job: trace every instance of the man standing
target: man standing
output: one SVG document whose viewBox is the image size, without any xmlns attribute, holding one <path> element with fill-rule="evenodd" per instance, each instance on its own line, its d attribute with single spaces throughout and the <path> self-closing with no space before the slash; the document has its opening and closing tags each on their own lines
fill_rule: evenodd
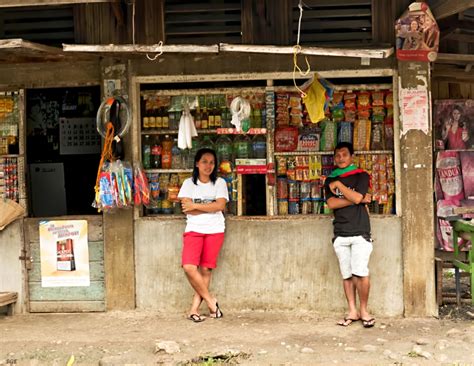
<svg viewBox="0 0 474 366">
<path fill-rule="evenodd" d="M 349 326 L 355 321 L 362 320 L 364 327 L 369 328 L 374 326 L 375 320 L 369 313 L 367 308 L 370 286 L 368 264 L 372 248 L 371 232 L 368 211 L 366 204 L 370 202 L 371 197 L 368 193 L 370 182 L 370 177 L 368 173 L 356 167 L 353 163 L 353 145 L 346 142 L 340 142 L 334 150 L 334 160 L 336 168 L 326 180 L 325 185 L 326 198 L 328 207 L 334 211 L 334 233 L 333 246 L 339 261 L 340 270 L 343 278 L 343 286 L 348 305 L 348 315 L 337 324 L 344 326 Z M 356 305 L 356 294 L 358 294 L 360 309 Z"/>
</svg>

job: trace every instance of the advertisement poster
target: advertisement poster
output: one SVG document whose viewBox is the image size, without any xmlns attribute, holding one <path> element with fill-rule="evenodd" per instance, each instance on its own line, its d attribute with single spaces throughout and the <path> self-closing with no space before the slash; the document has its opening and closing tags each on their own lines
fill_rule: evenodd
<svg viewBox="0 0 474 366">
<path fill-rule="evenodd" d="M 428 113 L 428 97 L 427 90 L 423 88 L 419 89 L 401 89 L 401 96 L 402 132 L 404 134 L 410 130 L 414 129 L 416 130 L 420 130 L 427 134 L 429 130 Z"/>
<path fill-rule="evenodd" d="M 90 286 L 89 254 L 88 251 L 88 228 L 86 220 L 59 220 L 57 221 L 41 221 L 39 225 L 41 268 L 42 287 L 59 287 Z"/>
<path fill-rule="evenodd" d="M 396 44 L 396 53 L 397 59 L 404 61 L 421 61 L 432 62 L 436 60 L 439 47 L 439 43 L 440 31 L 435 19 L 427 4 L 422 2 L 415 2 L 410 5 L 408 10 L 404 12 L 402 16 L 395 22 Z"/>
<path fill-rule="evenodd" d="M 439 150 L 462 150 L 474 148 L 474 99 L 468 99 L 462 100 L 447 99 L 443 100 L 434 100 L 433 122 L 435 137 L 435 147 Z"/>
</svg>

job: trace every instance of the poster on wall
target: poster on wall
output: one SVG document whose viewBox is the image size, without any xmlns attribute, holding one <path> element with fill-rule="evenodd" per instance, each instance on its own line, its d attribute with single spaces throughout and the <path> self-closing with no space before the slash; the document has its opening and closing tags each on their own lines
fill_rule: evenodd
<svg viewBox="0 0 474 366">
<path fill-rule="evenodd" d="M 440 32 L 436 21 L 427 4 L 423 2 L 415 2 L 410 5 L 400 18 L 396 20 L 395 26 L 396 40 L 396 53 L 397 59 L 404 61 L 421 61 L 432 62 L 436 60 L 439 47 L 439 42 Z"/>
<path fill-rule="evenodd" d="M 90 286 L 89 252 L 88 251 L 88 228 L 86 220 L 59 220 L 55 221 L 41 221 L 39 225 L 40 243 L 41 273 L 42 287 L 67 287 Z"/>
<path fill-rule="evenodd" d="M 420 130 L 427 134 L 429 130 L 428 115 L 428 96 L 426 88 L 421 88 L 417 89 L 401 89 L 401 105 L 402 133 L 404 134 L 411 130 Z"/>
<path fill-rule="evenodd" d="M 435 137 L 435 146 L 437 150 L 465 150 L 474 148 L 474 99 L 461 100 L 446 99 L 444 100 L 435 100 L 433 111 L 433 125 Z"/>
</svg>

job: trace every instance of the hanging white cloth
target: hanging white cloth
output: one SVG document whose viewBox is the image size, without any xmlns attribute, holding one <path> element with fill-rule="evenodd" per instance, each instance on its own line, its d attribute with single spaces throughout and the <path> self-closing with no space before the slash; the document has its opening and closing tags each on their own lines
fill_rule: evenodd
<svg viewBox="0 0 474 366">
<path fill-rule="evenodd" d="M 178 147 L 181 149 L 192 149 L 192 137 L 198 136 L 195 126 L 193 118 L 190 112 L 190 108 L 189 103 L 185 102 L 185 103 L 182 115 L 180 119 L 178 135 Z"/>
</svg>

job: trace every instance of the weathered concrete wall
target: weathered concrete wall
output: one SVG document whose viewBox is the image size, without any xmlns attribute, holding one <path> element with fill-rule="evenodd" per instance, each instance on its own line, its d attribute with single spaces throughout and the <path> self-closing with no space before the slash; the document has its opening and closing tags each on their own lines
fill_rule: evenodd
<svg viewBox="0 0 474 366">
<path fill-rule="evenodd" d="M 322 313 L 343 312 L 346 305 L 336 257 L 331 246 L 332 231 L 331 218 L 322 216 L 310 218 L 298 218 L 290 220 L 268 218 L 253 220 L 238 218 L 228 218 L 226 238 L 213 279 L 212 290 L 217 296 L 223 309 L 259 309 L 310 310 Z M 192 291 L 180 267 L 181 251 L 181 240 L 185 224 L 184 219 L 143 218 L 135 222 L 136 284 L 137 308 L 165 311 L 186 311 L 192 298 Z M 370 265 L 372 286 L 369 304 L 372 311 L 378 315 L 394 316 L 403 314 L 403 281 L 401 237 L 401 219 L 397 217 L 373 217 L 371 221 L 375 243 Z"/>
<path fill-rule="evenodd" d="M 23 262 L 18 258 L 22 255 L 23 241 L 23 222 L 20 220 L 9 225 L 2 231 L 0 231 L 0 292 L 18 292 L 18 299 L 15 306 L 15 313 L 26 312 L 25 301 L 25 297 L 26 295 L 24 289 Z"/>
</svg>

